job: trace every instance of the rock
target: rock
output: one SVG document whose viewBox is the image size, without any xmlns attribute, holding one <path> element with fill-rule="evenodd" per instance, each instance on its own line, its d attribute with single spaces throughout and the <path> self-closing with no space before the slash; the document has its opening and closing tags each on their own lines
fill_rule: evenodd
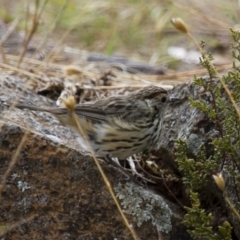
<svg viewBox="0 0 240 240">
<path fill-rule="evenodd" d="M 12 102 L 24 99 L 25 103 L 50 106 L 53 102 L 28 90 L 23 93 L 24 85 L 24 80 L 14 76 L 0 74 L 0 112 L 1 116 L 0 149 L 0 170 L 1 176 L 6 176 L 6 181 L 1 187 L 1 211 L 0 220 L 2 224 L 0 235 L 12 239 L 132 239 L 130 232 L 125 225 L 91 156 L 81 151 L 77 141 L 77 135 L 68 128 L 64 126 L 51 114 L 17 109 L 8 109 L 3 102 Z M 118 196 L 129 220 L 138 236 L 142 239 L 157 239 L 160 230 L 166 239 L 190 239 L 185 228 L 181 223 L 183 212 L 176 204 L 169 201 L 146 187 L 144 188 L 133 183 L 123 183 L 119 180 L 124 177 L 118 169 L 101 162 L 102 167 Z M 126 205 L 126 199 L 131 203 L 131 215 Z M 151 204 L 155 206 L 155 209 L 151 209 Z"/>
</svg>

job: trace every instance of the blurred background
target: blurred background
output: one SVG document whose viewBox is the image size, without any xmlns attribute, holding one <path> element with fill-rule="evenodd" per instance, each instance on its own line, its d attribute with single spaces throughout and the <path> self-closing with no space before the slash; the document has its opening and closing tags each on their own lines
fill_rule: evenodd
<svg viewBox="0 0 240 240">
<path fill-rule="evenodd" d="M 164 66 L 167 70 L 180 71 L 192 70 L 198 68 L 198 64 L 199 54 L 196 47 L 186 35 L 176 30 L 171 23 L 171 18 L 176 17 L 182 18 L 189 30 L 199 43 L 204 40 L 206 50 L 210 52 L 214 55 L 216 65 L 222 65 L 231 63 L 231 56 L 230 52 L 231 40 L 230 28 L 238 28 L 240 12 L 239 7 L 240 3 L 235 0 L 224 1 L 224 0 L 201 1 L 193 0 L 180 0 L 176 1 L 152 0 L 148 1 L 144 0 L 96 0 L 92 1 L 86 0 L 70 0 L 32 1 L 1 0 L 0 16 L 0 20 L 8 26 L 17 18 L 21 19 L 18 23 L 16 28 L 23 36 L 28 31 L 30 31 L 36 7 L 41 15 L 38 21 L 37 29 L 31 41 L 46 39 L 46 45 L 53 45 L 57 43 L 66 46 L 88 51 L 101 53 L 107 56 L 123 56 L 129 59 L 143 62 L 153 65 L 159 65 Z"/>
</svg>

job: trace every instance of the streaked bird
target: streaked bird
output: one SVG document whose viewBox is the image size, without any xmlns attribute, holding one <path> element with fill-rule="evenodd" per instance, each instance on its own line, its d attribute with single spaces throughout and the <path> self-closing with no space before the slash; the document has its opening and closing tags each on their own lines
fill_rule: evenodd
<svg viewBox="0 0 240 240">
<path fill-rule="evenodd" d="M 96 156 L 107 158 L 109 163 L 109 157 L 116 157 L 121 160 L 125 159 L 128 157 L 141 152 L 147 149 L 150 150 L 156 145 L 160 137 L 165 106 L 169 99 L 167 91 L 161 87 L 153 86 L 147 86 L 138 91 L 133 92 L 127 95 L 115 96 L 91 102 L 76 105 L 75 112 L 78 117 L 79 122 L 90 145 Z M 70 111 L 66 108 L 60 108 L 56 107 L 50 108 L 44 108 L 28 105 L 17 104 L 16 107 L 20 108 L 24 108 L 36 111 L 43 111 L 51 113 L 57 117 L 61 121 L 74 129 L 79 133 L 75 122 Z"/>
</svg>

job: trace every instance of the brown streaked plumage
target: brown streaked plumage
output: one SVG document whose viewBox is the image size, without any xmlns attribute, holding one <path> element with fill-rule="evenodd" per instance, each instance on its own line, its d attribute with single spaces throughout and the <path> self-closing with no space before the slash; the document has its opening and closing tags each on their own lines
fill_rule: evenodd
<svg viewBox="0 0 240 240">
<path fill-rule="evenodd" d="M 158 142 L 160 135 L 165 103 L 168 101 L 168 96 L 167 91 L 162 88 L 154 86 L 148 86 L 127 95 L 106 98 L 92 102 L 76 105 L 75 112 L 79 118 L 79 122 L 92 148 L 97 156 L 104 157 L 109 156 L 123 159 L 134 154 L 141 152 L 146 149 L 151 149 Z M 27 105 L 17 104 L 16 107 L 21 108 L 25 108 L 36 111 L 43 111 L 52 113 L 64 123 L 76 129 L 76 125 L 69 112 L 66 108 L 43 108 Z"/>
</svg>

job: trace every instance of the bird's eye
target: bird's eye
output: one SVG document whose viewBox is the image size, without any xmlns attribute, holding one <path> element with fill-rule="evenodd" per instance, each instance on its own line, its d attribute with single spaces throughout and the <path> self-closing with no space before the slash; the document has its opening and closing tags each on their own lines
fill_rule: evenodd
<svg viewBox="0 0 240 240">
<path fill-rule="evenodd" d="M 165 97 L 164 95 L 161 99 L 162 104 L 163 103 L 166 103 L 167 99 L 166 95 Z"/>
</svg>

